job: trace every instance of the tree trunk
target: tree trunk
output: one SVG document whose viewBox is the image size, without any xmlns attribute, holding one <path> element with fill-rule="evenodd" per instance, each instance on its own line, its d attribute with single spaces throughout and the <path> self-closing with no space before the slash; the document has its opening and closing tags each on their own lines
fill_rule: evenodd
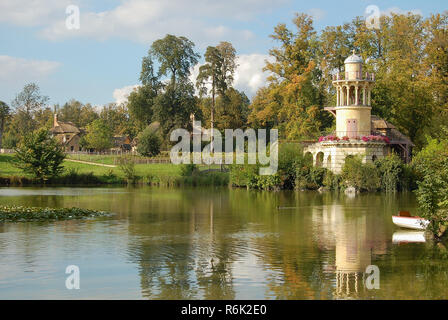
<svg viewBox="0 0 448 320">
<path fill-rule="evenodd" d="M 215 80 L 213 76 L 212 85 L 212 99 L 211 118 L 211 151 L 213 154 L 214 150 L 214 137 L 213 133 L 214 127 L 214 118 L 215 100 Z"/>
<path fill-rule="evenodd" d="M 2 140 L 3 136 L 4 126 L 5 119 L 3 118 L 1 119 L 0 120 L 0 150 L 2 147 Z"/>
</svg>

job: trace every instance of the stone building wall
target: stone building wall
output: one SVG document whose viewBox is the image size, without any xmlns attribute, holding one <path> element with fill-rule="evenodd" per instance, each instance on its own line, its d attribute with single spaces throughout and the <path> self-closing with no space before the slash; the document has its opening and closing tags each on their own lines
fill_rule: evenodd
<svg viewBox="0 0 448 320">
<path fill-rule="evenodd" d="M 377 159 L 383 158 L 389 154 L 390 149 L 386 143 L 382 142 L 370 142 L 358 141 L 354 142 L 350 141 L 348 142 L 338 141 L 340 142 L 325 141 L 308 146 L 304 150 L 305 153 L 311 153 L 313 157 L 313 164 L 317 166 L 321 166 L 326 168 L 337 174 L 341 173 L 342 168 L 345 162 L 345 158 L 349 155 L 357 156 L 361 156 L 364 163 L 371 162 Z"/>
</svg>

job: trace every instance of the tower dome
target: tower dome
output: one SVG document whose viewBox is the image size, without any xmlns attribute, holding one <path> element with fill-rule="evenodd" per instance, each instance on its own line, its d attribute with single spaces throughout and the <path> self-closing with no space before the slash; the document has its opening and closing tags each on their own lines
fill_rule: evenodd
<svg viewBox="0 0 448 320">
<path fill-rule="evenodd" d="M 362 64 L 364 62 L 363 59 L 355 54 L 355 50 L 353 50 L 353 54 L 347 58 L 346 59 L 344 62 L 344 64 Z"/>
</svg>

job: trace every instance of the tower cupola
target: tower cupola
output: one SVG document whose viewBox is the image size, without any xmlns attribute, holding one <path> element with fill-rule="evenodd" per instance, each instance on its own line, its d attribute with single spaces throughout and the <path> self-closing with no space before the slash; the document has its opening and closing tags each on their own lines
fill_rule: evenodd
<svg viewBox="0 0 448 320">
<path fill-rule="evenodd" d="M 345 66 L 345 79 L 350 80 L 355 80 L 362 79 L 362 69 L 363 59 L 355 54 L 355 50 L 353 50 L 353 54 L 347 58 L 344 62 Z"/>
<path fill-rule="evenodd" d="M 345 70 L 343 74 L 337 73 L 333 78 L 333 84 L 336 90 L 336 107 L 325 108 L 329 111 L 336 117 L 336 132 L 338 136 L 346 136 L 351 137 L 366 136 L 370 135 L 371 127 L 371 93 L 375 80 L 374 74 L 363 71 L 363 59 L 353 51 L 353 54 L 344 60 Z"/>
</svg>

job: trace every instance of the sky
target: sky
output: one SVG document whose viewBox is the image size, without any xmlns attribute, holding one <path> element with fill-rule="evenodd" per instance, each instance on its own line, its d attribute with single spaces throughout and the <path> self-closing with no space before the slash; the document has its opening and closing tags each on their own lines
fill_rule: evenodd
<svg viewBox="0 0 448 320">
<path fill-rule="evenodd" d="M 313 15 L 316 30 L 350 21 L 357 16 L 367 16 L 366 10 L 369 5 L 376 5 L 382 14 L 414 12 L 426 16 L 432 13 L 441 13 L 448 8 L 446 0 L 417 1 L 413 0 L 347 0 L 335 1 L 271 0 L 85 0 L 0 0 L 0 100 L 9 104 L 26 83 L 35 82 L 40 86 L 42 93 L 50 98 L 50 104 L 63 104 L 72 98 L 98 106 L 113 102 L 125 102 L 127 96 L 139 83 L 138 79 L 141 68 L 141 60 L 146 54 L 153 41 L 162 38 L 167 34 L 185 36 L 194 42 L 199 53 L 203 55 L 207 46 L 216 45 L 221 41 L 230 41 L 237 50 L 238 62 L 234 85 L 237 89 L 242 90 L 251 98 L 265 82 L 266 75 L 262 70 L 270 48 L 276 45 L 269 37 L 278 22 L 290 25 L 296 11 Z M 75 6 L 79 9 L 79 28 L 67 28 L 66 20 L 73 22 L 73 11 L 66 9 Z M 192 70 L 192 79 L 197 72 L 199 65 Z"/>
</svg>

